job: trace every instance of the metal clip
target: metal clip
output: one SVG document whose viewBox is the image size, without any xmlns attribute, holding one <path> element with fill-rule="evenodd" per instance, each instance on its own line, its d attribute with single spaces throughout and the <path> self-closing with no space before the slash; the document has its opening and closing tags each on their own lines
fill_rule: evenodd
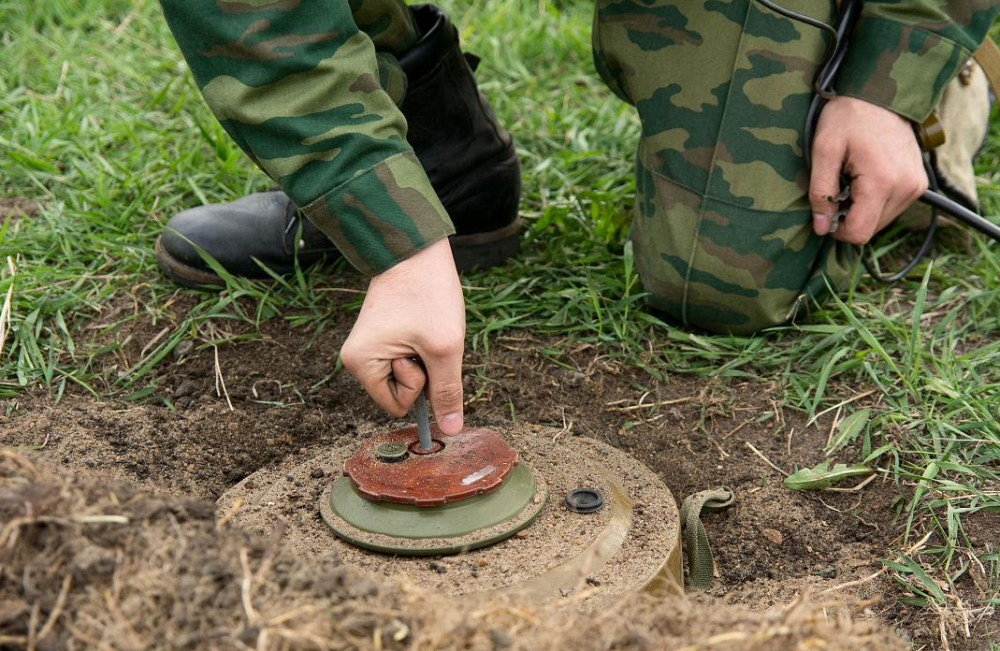
<svg viewBox="0 0 1000 651">
<path fill-rule="evenodd" d="M 851 187 L 848 183 L 839 194 L 833 197 L 827 197 L 828 201 L 838 204 L 838 209 L 831 219 L 831 224 L 828 233 L 833 234 L 838 229 L 841 219 L 847 215 L 851 206 Z"/>
</svg>

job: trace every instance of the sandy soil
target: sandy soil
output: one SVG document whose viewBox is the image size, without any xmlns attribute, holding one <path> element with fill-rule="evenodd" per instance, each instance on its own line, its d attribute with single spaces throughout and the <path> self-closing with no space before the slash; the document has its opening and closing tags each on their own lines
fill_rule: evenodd
<svg viewBox="0 0 1000 651">
<path fill-rule="evenodd" d="M 679 536 L 678 514 L 671 496 L 658 477 L 623 453 L 597 441 L 561 436 L 558 430 L 521 425 L 496 428 L 545 482 L 550 495 L 538 519 L 522 532 L 498 544 L 457 555 L 432 558 L 391 556 L 364 551 L 335 538 L 319 517 L 318 505 L 324 486 L 340 473 L 344 460 L 355 451 L 357 444 L 295 463 L 284 463 L 257 472 L 223 494 L 217 503 L 222 514 L 240 505 L 231 522 L 250 532 L 267 535 L 281 516 L 288 522 L 285 534 L 286 544 L 305 558 L 334 552 L 348 564 L 388 578 L 402 579 L 441 594 L 453 596 L 495 592 L 501 590 L 526 592 L 533 582 L 534 601 L 545 603 L 565 598 L 593 610 L 617 595 L 640 589 L 657 575 L 676 549 Z M 568 491 L 581 486 L 593 486 L 607 495 L 607 506 L 594 514 L 572 513 L 561 504 Z M 595 554 L 591 544 L 612 545 L 605 557 Z M 616 545 L 618 526 L 628 530 Z M 572 562 L 581 561 L 582 572 L 572 571 Z M 317 469 L 324 471 L 322 480 L 313 477 Z M 532 580 L 547 572 L 543 581 Z"/>
<path fill-rule="evenodd" d="M 500 600 L 472 605 L 409 586 L 378 582 L 339 561 L 334 555 L 305 559 L 283 547 L 280 527 L 266 539 L 249 537 L 237 529 L 216 522 L 211 501 L 139 492 L 134 486 L 81 471 L 71 474 L 40 467 L 23 455 L 0 451 L 0 612 L 0 649 L 75 650 L 87 649 L 264 650 L 317 649 L 483 651 L 546 649 L 581 651 L 712 648 L 727 651 L 790 651 L 816 647 L 833 651 L 902 651 L 902 643 L 884 628 L 857 621 L 838 602 L 797 603 L 784 610 L 760 614 L 730 605 L 700 606 L 683 599 L 664 600 L 635 595 L 598 612 L 580 616 L 571 609 L 529 607 L 516 601 Z"/>
</svg>

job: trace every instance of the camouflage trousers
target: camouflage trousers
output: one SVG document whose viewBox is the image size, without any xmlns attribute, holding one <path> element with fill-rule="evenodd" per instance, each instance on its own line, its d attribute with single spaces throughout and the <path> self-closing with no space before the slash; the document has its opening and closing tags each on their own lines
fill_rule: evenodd
<svg viewBox="0 0 1000 651">
<path fill-rule="evenodd" d="M 721 3 L 710 0 L 597 0 L 593 28 L 594 60 L 600 75 L 617 96 L 636 107 L 643 127 L 636 157 L 636 205 L 631 237 L 637 267 L 652 306 L 684 325 L 722 332 L 747 333 L 788 322 L 829 290 L 847 282 L 855 258 L 846 246 L 814 234 L 808 197 L 808 176 L 802 153 L 802 130 L 812 93 L 811 83 L 826 46 L 818 30 L 779 18 L 749 0 Z M 358 26 L 372 34 L 378 48 L 396 53 L 417 38 L 402 0 L 352 0 Z M 834 0 L 800 0 L 784 4 L 830 22 L 835 12 Z M 384 64 L 383 80 L 397 79 L 389 59 Z"/>
<path fill-rule="evenodd" d="M 847 282 L 856 257 L 850 249 L 831 238 L 814 235 L 808 195 L 808 174 L 802 153 L 802 131 L 811 97 L 813 76 L 826 48 L 818 30 L 778 18 L 750 0 L 721 3 L 710 0 L 598 0 L 593 35 L 595 64 L 603 79 L 618 96 L 636 107 L 643 127 L 636 157 L 636 204 L 631 236 L 637 268 L 652 305 L 686 325 L 722 332 L 746 333 L 787 322 L 828 291 Z M 801 0 L 782 4 L 825 21 L 832 21 L 835 10 L 833 0 Z"/>
</svg>

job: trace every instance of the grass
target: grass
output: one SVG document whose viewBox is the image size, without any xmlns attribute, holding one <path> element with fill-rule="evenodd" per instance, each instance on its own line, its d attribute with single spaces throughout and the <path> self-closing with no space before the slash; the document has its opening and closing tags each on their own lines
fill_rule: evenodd
<svg viewBox="0 0 1000 651">
<path fill-rule="evenodd" d="M 809 323 L 752 337 L 706 335 L 673 328 L 648 312 L 624 242 L 634 194 L 631 157 L 640 129 L 632 111 L 605 90 L 590 64 L 590 3 L 482 0 L 453 6 L 468 48 L 483 56 L 482 86 L 517 139 L 524 166 L 525 255 L 507 267 L 466 277 L 470 346 L 486 349 L 498 333 L 520 330 L 566 338 L 566 345 L 545 344 L 541 352 L 555 364 L 570 364 L 565 348 L 586 341 L 620 362 L 643 367 L 655 382 L 679 373 L 776 381 L 783 389 L 785 405 L 814 415 L 871 390 L 872 420 L 860 433 L 862 458 L 839 458 L 846 462 L 866 461 L 906 489 L 911 498 L 898 506 L 905 535 L 893 544 L 902 551 L 932 532 L 937 534 L 911 554 L 885 559 L 916 604 L 943 608 L 955 605 L 941 588 L 980 563 L 996 594 L 1000 594 L 1000 552 L 995 539 L 972 550 L 962 524 L 976 513 L 994 519 L 1000 511 L 1000 260 L 996 245 L 977 237 L 971 253 L 944 249 L 912 279 L 889 289 L 862 279 L 849 293 L 820 310 Z M 18 275 L 0 274 L 0 302 L 13 284 L 10 334 L 0 356 L 0 398 L 14 398 L 30 386 L 50 386 L 58 398 L 68 387 L 125 400 L 163 400 L 148 372 L 194 331 L 207 332 L 208 345 L 227 342 L 221 323 L 235 321 L 255 325 L 272 318 L 321 332 L 336 309 L 323 289 L 342 276 L 303 272 L 273 285 L 231 279 L 223 295 L 180 291 L 157 274 L 151 245 L 168 217 L 185 206 L 232 199 L 270 184 L 228 139 L 203 105 L 153 1 L 53 0 L 42 4 L 0 4 L 0 134 L 2 194 L 28 196 L 42 207 L 31 219 L 9 220 L 0 227 L 0 261 L 12 258 Z M 137 318 L 160 324 L 160 306 L 179 295 L 194 297 L 194 308 L 139 359 L 112 372 L 96 361 L 116 348 L 77 341 L 83 324 L 99 324 L 98 332 L 112 333 Z M 986 214 L 1000 215 L 1000 130 L 995 123 L 978 165 Z M 136 313 L 110 314 L 108 302 L 124 298 L 138 305 Z M 998 604 L 996 597 L 973 606 L 982 615 Z M 361 297 L 337 305 L 355 311 Z M 862 404 L 847 405 L 844 416 Z"/>
</svg>

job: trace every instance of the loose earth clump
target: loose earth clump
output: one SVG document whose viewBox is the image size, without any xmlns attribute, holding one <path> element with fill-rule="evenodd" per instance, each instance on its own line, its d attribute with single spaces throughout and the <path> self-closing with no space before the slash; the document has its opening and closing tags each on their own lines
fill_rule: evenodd
<svg viewBox="0 0 1000 651">
<path fill-rule="evenodd" d="M 23 197 L 13 196 L 0 196 L 0 225 L 7 220 L 14 220 L 35 215 L 40 210 L 40 206 L 35 202 Z"/>
</svg>

